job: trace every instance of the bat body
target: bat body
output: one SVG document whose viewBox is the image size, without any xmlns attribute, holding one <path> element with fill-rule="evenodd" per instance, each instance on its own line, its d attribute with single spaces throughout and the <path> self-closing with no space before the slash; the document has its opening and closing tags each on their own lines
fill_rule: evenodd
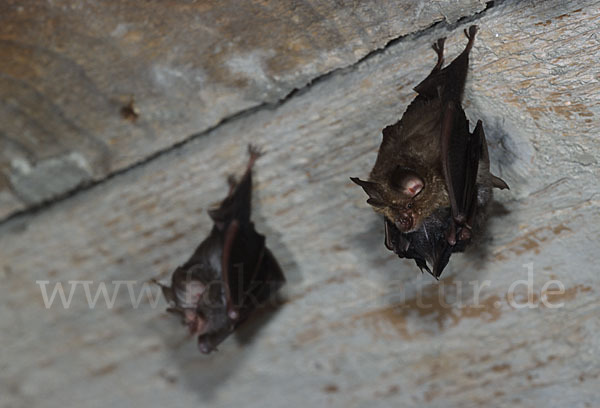
<svg viewBox="0 0 600 408">
<path fill-rule="evenodd" d="M 249 146 L 250 158 L 246 172 L 238 183 L 230 176 L 230 192 L 218 208 L 208 211 L 214 225 L 209 235 L 197 248 L 189 260 L 173 272 L 170 287 L 161 285 L 164 295 L 171 305 L 168 311 L 179 315 L 192 334 L 198 335 L 198 345 L 201 353 L 209 353 L 238 327 L 259 306 L 268 300 L 285 282 L 284 276 L 276 260 L 265 244 L 265 237 L 256 231 L 250 219 L 251 211 L 252 166 L 261 153 Z"/>
<path fill-rule="evenodd" d="M 478 121 L 473 132 L 469 132 L 469 124 L 461 105 L 461 101 L 468 68 L 468 58 L 478 29 L 475 25 L 464 31 L 468 39 L 467 48 L 450 64 L 443 69 L 443 50 L 445 39 L 440 39 L 432 46 L 438 57 L 437 63 L 428 77 L 414 88 L 418 95 L 409 106 L 400 121 L 383 129 L 383 138 L 375 164 L 367 182 L 353 177 L 354 182 L 362 187 L 370 198 L 366 201 L 385 218 L 385 246 L 402 258 L 414 259 L 421 270 L 426 270 L 438 279 L 447 264 L 452 253 L 464 250 L 485 219 L 485 210 L 492 196 L 492 187 L 508 188 L 505 182 L 490 173 L 488 152 L 482 122 Z"/>
</svg>

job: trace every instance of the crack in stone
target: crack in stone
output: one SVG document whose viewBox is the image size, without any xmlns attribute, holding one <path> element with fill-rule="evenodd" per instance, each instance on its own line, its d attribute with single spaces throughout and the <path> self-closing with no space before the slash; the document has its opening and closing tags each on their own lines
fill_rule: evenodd
<svg viewBox="0 0 600 408">
<path fill-rule="evenodd" d="M 505 2 L 505 0 L 498 1 L 488 1 L 484 9 L 471 15 L 463 16 L 454 23 L 450 23 L 445 19 L 434 22 L 425 28 L 411 33 L 405 34 L 391 40 L 383 46 L 372 50 L 352 64 L 336 68 L 317 76 L 299 88 L 294 88 L 284 96 L 275 102 L 265 102 L 250 108 L 245 109 L 224 118 L 214 125 L 198 133 L 193 134 L 182 140 L 163 149 L 156 151 L 124 168 L 115 171 L 97 180 L 89 180 L 79 184 L 75 188 L 56 195 L 50 199 L 27 207 L 10 214 L 0 221 L 0 226 L 13 219 L 35 214 L 76 195 L 107 182 L 112 179 L 145 165 L 162 156 L 178 150 L 187 144 L 214 131 L 220 127 L 235 121 L 252 115 L 257 112 L 265 110 L 274 110 L 286 103 L 296 96 L 307 92 L 314 86 L 323 82 L 336 75 L 344 74 L 351 70 L 357 69 L 363 64 L 384 52 L 395 45 L 409 38 L 416 39 L 441 26 L 446 27 L 450 30 L 466 23 L 478 20 L 482 17 L 492 8 Z"/>
</svg>

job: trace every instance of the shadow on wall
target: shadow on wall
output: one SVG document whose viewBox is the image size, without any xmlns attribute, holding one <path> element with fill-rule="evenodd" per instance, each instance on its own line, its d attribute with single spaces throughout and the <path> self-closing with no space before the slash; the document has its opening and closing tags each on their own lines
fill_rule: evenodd
<svg viewBox="0 0 600 408">
<path fill-rule="evenodd" d="M 532 123 L 520 123 L 523 119 L 515 116 L 515 112 L 509 111 L 504 112 L 506 107 L 497 106 L 496 102 L 479 94 L 470 94 L 467 84 L 465 99 L 469 99 L 471 103 L 465 110 L 473 128 L 477 120 L 482 120 L 490 157 L 490 164 L 492 173 L 504 179 L 510 187 L 510 195 L 498 193 L 494 195 L 497 200 L 507 201 L 500 196 L 508 196 L 510 201 L 529 194 L 531 189 L 536 190 L 535 177 L 542 177 L 536 169 L 532 168 L 535 151 L 528 135 L 523 133 L 531 127 Z"/>
</svg>

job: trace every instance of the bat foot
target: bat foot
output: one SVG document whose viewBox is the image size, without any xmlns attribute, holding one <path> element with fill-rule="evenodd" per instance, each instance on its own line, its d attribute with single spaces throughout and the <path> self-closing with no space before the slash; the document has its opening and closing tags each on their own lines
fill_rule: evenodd
<svg viewBox="0 0 600 408">
<path fill-rule="evenodd" d="M 447 37 L 443 37 L 439 39 L 434 43 L 433 43 L 432 47 L 440 57 L 443 56 L 444 46 L 446 38 Z"/>
<path fill-rule="evenodd" d="M 251 169 L 258 158 L 262 156 L 264 153 L 259 146 L 251 144 L 249 144 L 248 147 L 248 152 L 250 157 L 249 160 L 248 165 L 248 169 Z"/>
<path fill-rule="evenodd" d="M 478 26 L 477 25 L 473 25 L 466 29 L 464 31 L 465 35 L 469 40 L 471 42 L 473 41 L 476 34 L 478 30 Z"/>
<path fill-rule="evenodd" d="M 444 37 L 443 37 L 439 39 L 432 45 L 433 50 L 436 52 L 438 59 L 435 67 L 434 70 L 438 70 L 442 67 L 444 60 L 443 56 L 444 52 L 444 46 L 446 38 Z"/>
<path fill-rule="evenodd" d="M 470 51 L 473 45 L 475 38 L 475 36 L 478 30 L 478 26 L 474 25 L 473 25 L 466 29 L 464 31 L 465 36 L 469 39 L 466 49 L 467 53 L 468 52 Z"/>
</svg>

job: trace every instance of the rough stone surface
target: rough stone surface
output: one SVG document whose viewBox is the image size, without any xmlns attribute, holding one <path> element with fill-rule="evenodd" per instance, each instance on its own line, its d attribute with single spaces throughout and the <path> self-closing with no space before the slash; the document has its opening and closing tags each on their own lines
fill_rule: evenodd
<svg viewBox="0 0 600 408">
<path fill-rule="evenodd" d="M 600 373 L 599 272 L 596 261 L 600 236 L 600 171 L 597 136 L 599 118 L 600 3 L 591 1 L 502 2 L 474 19 L 481 29 L 474 47 L 465 103 L 470 120 L 483 119 L 494 172 L 506 180 L 512 189 L 496 193 L 495 213 L 480 244 L 453 258 L 439 283 L 420 273 L 412 261 L 400 260 L 384 248 L 382 221 L 369 209 L 363 193 L 347 177 L 366 175 L 374 163 L 382 127 L 396 121 L 415 94 L 411 89 L 432 68 L 436 57 L 430 46 L 435 39 L 447 35 L 447 58 L 452 58 L 464 47 L 463 24 L 449 32 L 441 25 L 407 37 L 347 69 L 332 74 L 273 109 L 261 109 L 225 123 L 208 134 L 35 214 L 17 217 L 0 225 L 0 275 L 2 354 L 0 377 L 0 407 L 236 406 L 265 407 L 297 406 L 382 407 L 396 406 L 467 407 L 596 406 Z M 243 171 L 246 143 L 262 144 L 268 153 L 258 161 L 255 174 L 255 222 L 289 277 L 278 304 L 266 309 L 211 356 L 201 356 L 179 322 L 164 312 L 164 299 L 154 307 L 147 297 L 133 308 L 127 284 L 137 296 L 149 278 L 167 275 L 186 259 L 211 226 L 205 210 L 227 193 L 226 175 Z M 79 281 L 67 310 L 58 298 L 46 309 L 40 287 L 51 291 L 58 281 L 69 291 L 68 281 Z M 93 309 L 87 305 L 85 284 L 93 297 L 102 282 L 111 293 L 119 285 L 112 308 L 101 297 Z"/>
<path fill-rule="evenodd" d="M 15 194 L 26 203 L 34 204 L 50 200 L 55 197 L 78 186 L 83 184 L 91 178 L 90 169 L 84 157 L 77 153 L 72 153 L 60 157 L 43 160 L 33 167 L 31 163 L 21 158 L 14 159 L 11 163 L 12 170 L 11 171 L 10 180 Z"/>
<path fill-rule="evenodd" d="M 0 6 L 0 193 L 29 189 L 31 180 L 14 177 L 12 163 L 16 158 L 36 163 L 76 153 L 85 158 L 92 171 L 89 179 L 100 180 L 117 170 L 126 168 L 214 126 L 237 113 L 265 104 L 279 101 L 296 88 L 302 88 L 314 79 L 338 68 L 349 66 L 374 50 L 385 46 L 389 41 L 445 20 L 452 22 L 480 11 L 486 6 L 484 0 L 386 1 L 349 1 L 312 0 L 308 1 L 216 0 L 205 1 L 171 0 L 138 1 L 132 0 L 93 2 L 82 0 L 4 0 Z M 1 200 L 0 219 L 15 211 L 15 204 Z M 54 196 L 70 191 L 74 187 L 66 183 Z M 22 209 L 35 202 L 25 199 L 17 208 Z M 123 115 L 123 107 L 138 115 Z M 65 177 L 70 177 L 70 167 L 65 165 Z"/>
</svg>

